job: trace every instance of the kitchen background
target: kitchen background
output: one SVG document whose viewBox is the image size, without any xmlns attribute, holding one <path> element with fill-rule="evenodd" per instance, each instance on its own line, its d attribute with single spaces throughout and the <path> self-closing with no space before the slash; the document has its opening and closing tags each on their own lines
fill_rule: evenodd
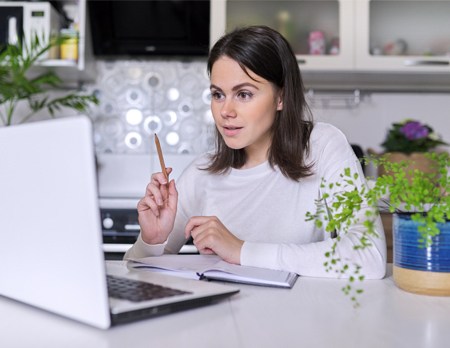
<svg viewBox="0 0 450 348">
<path fill-rule="evenodd" d="M 205 59 L 163 60 L 156 59 L 151 61 L 135 60 L 95 61 L 97 76 L 95 83 L 87 84 L 82 88 L 97 95 L 100 101 L 99 105 L 91 108 L 88 114 L 94 122 L 94 140 L 100 161 L 104 164 L 107 172 L 118 173 L 126 170 L 123 165 L 124 161 L 130 161 L 132 169 L 142 161 L 142 176 L 135 173 L 126 173 L 109 181 L 109 174 L 102 172 L 101 190 L 102 196 L 139 196 L 153 167 L 147 157 L 155 155 L 153 134 L 158 133 L 165 154 L 180 155 L 172 157 L 185 166 L 192 157 L 212 148 L 214 144 L 214 124 L 210 110 L 209 81 L 206 71 Z M 365 152 L 370 148 L 380 153 L 384 150 L 380 146 L 391 124 L 410 117 L 427 123 L 446 141 L 450 141 L 450 98 L 447 92 L 390 92 L 360 90 L 340 91 L 307 90 L 308 100 L 314 120 L 328 122 L 340 128 L 346 135 L 350 143 L 359 144 Z M 175 168 L 175 175 L 179 174 L 182 168 Z M 167 165 L 177 167 L 176 163 L 167 162 Z"/>
<path fill-rule="evenodd" d="M 87 90 L 96 92 L 100 100 L 100 105 L 92 108 L 90 114 L 95 123 L 97 151 L 101 153 L 147 153 L 152 146 L 150 136 L 154 133 L 161 134 L 165 142 L 167 152 L 183 154 L 203 152 L 213 145 L 213 120 L 210 110 L 209 81 L 206 71 L 206 61 L 150 61 L 121 60 L 112 62 L 98 61 L 97 66 L 98 77 L 96 83 L 85 86 Z M 446 92 L 397 92 L 363 91 L 319 91 L 306 89 L 309 105 L 316 120 L 329 122 L 340 128 L 347 136 L 350 142 L 361 145 L 364 149 L 371 148 L 381 152 L 380 144 L 392 123 L 409 118 L 418 119 L 431 125 L 446 140 L 450 140 L 450 95 Z"/>
<path fill-rule="evenodd" d="M 152 152 L 151 135 L 158 132 L 163 143 L 164 151 L 171 154 L 198 154 L 213 146 L 213 123 L 209 107 L 208 77 L 206 73 L 206 53 L 201 57 L 189 53 L 190 42 L 171 44 L 178 47 L 178 53 L 166 48 L 163 54 L 126 47 L 131 45 L 131 39 L 124 44 L 117 43 L 131 37 L 145 39 L 145 35 L 156 37 L 147 28 L 157 26 L 160 36 L 170 37 L 169 30 L 188 32 L 187 36 L 203 36 L 208 30 L 210 47 L 224 32 L 238 26 L 252 24 L 265 24 L 276 28 L 290 40 L 298 59 L 308 94 L 308 99 L 315 119 L 332 123 L 341 129 L 352 143 L 381 152 L 380 145 L 391 123 L 409 118 L 418 119 L 432 126 L 446 140 L 450 141 L 450 0 L 298 0 L 282 1 L 260 0 L 231 0 L 193 1 L 183 8 L 185 12 L 195 4 L 195 10 L 203 15 L 189 14 L 191 22 L 198 22 L 195 29 L 190 26 L 174 29 L 180 25 L 175 17 L 168 18 L 170 6 L 164 9 L 165 16 L 151 16 L 172 1 L 112 1 L 65 0 L 51 2 L 55 8 L 65 13 L 69 24 L 62 31 L 72 30 L 78 34 L 77 52 L 46 64 L 57 70 L 69 86 L 75 82 L 82 90 L 96 93 L 101 103 L 88 112 L 95 125 L 95 141 L 98 154 L 118 154 L 137 155 Z M 210 19 L 206 20 L 199 3 L 210 4 Z M 132 24 L 137 32 L 125 32 L 125 27 Z M 109 40 L 116 46 L 116 52 L 104 43 Z M 126 4 L 116 9 L 109 4 Z M 142 7 L 144 3 L 151 3 L 148 8 Z"/>
<path fill-rule="evenodd" d="M 419 120 L 431 126 L 445 141 L 450 142 L 450 0 L 296 0 L 286 1 L 252 0 L 212 0 L 208 29 L 211 44 L 225 32 L 238 25 L 263 23 L 279 29 L 293 44 L 304 79 L 310 106 L 315 119 L 331 123 L 341 129 L 351 143 L 360 145 L 364 151 L 371 149 L 382 153 L 381 144 L 391 124 L 409 118 Z M 53 1 L 63 6 L 71 21 L 70 30 L 75 29 L 78 36 L 76 57 L 54 61 L 54 67 L 70 87 L 75 83 L 83 91 L 96 93 L 101 102 L 88 112 L 94 123 L 94 138 L 99 166 L 100 196 L 102 200 L 104 228 L 117 233 L 117 218 L 109 213 L 115 209 L 134 211 L 136 200 L 142 195 L 151 173 L 159 169 L 153 142 L 153 134 L 158 133 L 168 165 L 174 167 L 173 177 L 177 177 L 190 160 L 213 146 L 214 125 L 210 110 L 209 81 L 206 72 L 206 56 L 201 57 L 181 54 L 163 55 L 149 52 L 147 56 L 116 54 L 105 56 L 95 52 L 92 42 L 91 27 L 97 20 L 89 17 L 89 1 L 83 0 Z M 123 216 L 123 226 L 128 225 L 136 230 L 135 217 Z M 138 17 L 124 14 L 119 18 L 126 21 L 138 22 Z M 163 18 L 159 25 L 172 25 L 173 21 Z M 105 18 L 118 18 L 102 13 Z M 37 119 L 48 117 L 43 112 Z"/>
<path fill-rule="evenodd" d="M 164 143 L 165 153 L 182 154 L 199 154 L 211 148 L 214 143 L 214 125 L 209 106 L 209 82 L 204 61 L 131 61 L 124 60 L 111 62 L 97 61 L 97 69 L 98 77 L 96 83 L 86 86 L 90 90 L 96 92 L 100 100 L 100 104 L 89 112 L 95 124 L 95 141 L 98 154 L 138 154 L 149 153 L 153 147 L 152 136 L 156 132 Z M 351 143 L 359 144 L 365 151 L 369 148 L 382 153 L 381 143 L 391 123 L 410 118 L 420 120 L 432 126 L 445 140 L 450 141 L 450 99 L 448 93 L 368 92 L 364 91 L 334 92 L 313 91 L 308 91 L 308 100 L 315 119 L 331 123 L 340 128 L 347 136 Z"/>
</svg>

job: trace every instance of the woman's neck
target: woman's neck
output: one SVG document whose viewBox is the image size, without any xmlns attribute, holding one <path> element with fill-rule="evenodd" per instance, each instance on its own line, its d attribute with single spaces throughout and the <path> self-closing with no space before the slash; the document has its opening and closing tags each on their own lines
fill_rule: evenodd
<svg viewBox="0 0 450 348">
<path fill-rule="evenodd" d="M 246 158 L 247 156 L 246 162 L 242 167 L 242 169 L 247 169 L 255 167 L 267 161 L 268 159 L 268 152 L 269 146 L 264 146 L 258 147 L 252 146 L 245 149 L 246 153 Z"/>
</svg>

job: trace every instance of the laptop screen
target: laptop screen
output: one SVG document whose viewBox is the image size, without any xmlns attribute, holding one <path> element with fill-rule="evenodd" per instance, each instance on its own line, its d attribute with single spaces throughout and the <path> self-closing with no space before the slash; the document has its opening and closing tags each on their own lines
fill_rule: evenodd
<svg viewBox="0 0 450 348">
<path fill-rule="evenodd" d="M 91 122 L 87 117 L 77 116 L 0 128 L 0 219 L 1 223 L 0 244 L 0 263 L 7 267 L 0 267 L 0 294 L 74 319 L 107 327 L 110 323 L 99 211 L 94 151 Z"/>
</svg>

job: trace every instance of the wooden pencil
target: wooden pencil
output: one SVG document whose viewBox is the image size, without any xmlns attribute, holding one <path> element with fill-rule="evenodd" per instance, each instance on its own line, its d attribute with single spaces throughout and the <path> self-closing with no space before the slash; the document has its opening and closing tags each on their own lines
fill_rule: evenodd
<svg viewBox="0 0 450 348">
<path fill-rule="evenodd" d="M 169 176 L 166 170 L 166 168 L 162 151 L 160 143 L 160 142 L 155 132 L 155 142 L 158 154 L 160 164 L 162 172 L 164 175 L 167 181 L 168 184 L 169 182 Z"/>
</svg>

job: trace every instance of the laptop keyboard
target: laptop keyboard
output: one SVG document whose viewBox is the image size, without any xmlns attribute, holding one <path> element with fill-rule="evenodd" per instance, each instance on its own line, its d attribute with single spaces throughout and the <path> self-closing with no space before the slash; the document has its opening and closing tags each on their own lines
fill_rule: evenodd
<svg viewBox="0 0 450 348">
<path fill-rule="evenodd" d="M 126 278 L 123 278 L 107 275 L 108 292 L 110 297 L 127 300 L 134 302 L 138 302 L 169 297 L 179 295 L 192 293 L 159 285 Z"/>
</svg>

